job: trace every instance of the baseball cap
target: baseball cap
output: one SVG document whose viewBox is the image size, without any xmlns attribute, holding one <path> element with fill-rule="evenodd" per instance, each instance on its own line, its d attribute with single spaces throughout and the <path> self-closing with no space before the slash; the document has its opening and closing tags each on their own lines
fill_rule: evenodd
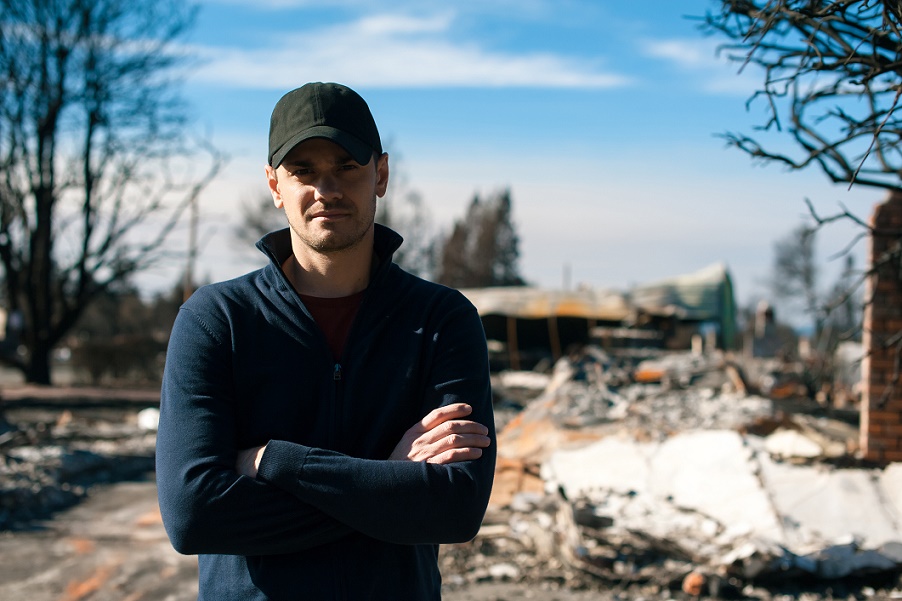
<svg viewBox="0 0 902 601">
<path fill-rule="evenodd" d="M 341 145 L 358 164 L 367 164 L 374 153 L 382 154 L 381 140 L 374 120 L 367 104 L 361 96 L 346 86 L 336 83 L 312 82 L 286 93 L 276 104 L 271 117 L 269 137 L 269 164 L 277 168 L 289 151 L 300 143 L 312 138 L 324 138 Z"/>
</svg>

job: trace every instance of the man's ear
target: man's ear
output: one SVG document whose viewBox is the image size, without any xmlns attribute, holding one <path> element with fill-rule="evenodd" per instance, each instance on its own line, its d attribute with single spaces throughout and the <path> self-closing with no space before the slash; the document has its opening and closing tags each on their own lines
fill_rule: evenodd
<svg viewBox="0 0 902 601">
<path fill-rule="evenodd" d="M 283 208 L 283 201 L 279 189 L 279 185 L 276 168 L 268 165 L 264 167 L 267 180 L 267 184 L 273 199 L 274 205 L 279 209 Z"/>
<path fill-rule="evenodd" d="M 387 191 L 387 187 L 389 179 L 389 156 L 387 153 L 383 153 L 376 161 L 376 193 L 377 197 L 383 197 Z"/>
</svg>

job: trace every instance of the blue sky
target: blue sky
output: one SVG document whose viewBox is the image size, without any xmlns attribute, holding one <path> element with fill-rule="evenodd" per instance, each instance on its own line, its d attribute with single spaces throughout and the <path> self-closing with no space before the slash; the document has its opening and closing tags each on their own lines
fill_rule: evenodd
<svg viewBox="0 0 902 601">
<path fill-rule="evenodd" d="M 587 0 L 392 1 L 203 0 L 196 28 L 185 42 L 200 62 L 187 79 L 184 90 L 198 125 L 231 160 L 200 200 L 203 225 L 199 275 L 216 280 L 237 276 L 262 263 L 255 250 L 239 250 L 231 233 L 241 202 L 263 197 L 268 118 L 272 107 L 281 94 L 310 80 L 339 81 L 356 89 L 368 100 L 393 161 L 394 173 L 422 195 L 437 232 L 462 216 L 472 196 L 510 187 L 521 244 L 521 272 L 530 283 L 555 288 L 565 284 L 618 289 L 688 273 L 722 261 L 730 269 L 741 304 L 765 296 L 774 242 L 806 218 L 806 197 L 824 214 L 838 212 L 841 203 L 865 217 L 882 196 L 881 191 L 833 186 L 818 172 L 788 173 L 780 167 L 758 165 L 716 136 L 726 131 L 750 132 L 763 115 L 764 105 L 745 105 L 761 76 L 715 56 L 718 39 L 705 37 L 688 16 L 699 16 L 715 4 L 705 0 L 650 0 L 640 3 Z M 849 226 L 839 225 L 822 232 L 819 247 L 824 257 L 840 250 L 851 237 Z M 172 275 L 159 270 L 144 277 L 148 286 L 170 287 Z M 861 265 L 863 246 L 856 251 Z"/>
</svg>

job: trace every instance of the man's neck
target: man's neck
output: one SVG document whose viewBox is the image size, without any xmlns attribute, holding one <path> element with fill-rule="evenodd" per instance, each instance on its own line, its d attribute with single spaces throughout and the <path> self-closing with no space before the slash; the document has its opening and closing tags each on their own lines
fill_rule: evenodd
<svg viewBox="0 0 902 601">
<path fill-rule="evenodd" d="M 325 298 L 334 298 L 350 296 L 365 289 L 368 285 L 374 251 L 371 240 L 342 251 L 331 253 L 316 253 L 307 248 L 300 249 L 295 246 L 296 242 L 293 240 L 294 251 L 282 265 L 282 270 L 296 291 L 301 294 Z"/>
</svg>

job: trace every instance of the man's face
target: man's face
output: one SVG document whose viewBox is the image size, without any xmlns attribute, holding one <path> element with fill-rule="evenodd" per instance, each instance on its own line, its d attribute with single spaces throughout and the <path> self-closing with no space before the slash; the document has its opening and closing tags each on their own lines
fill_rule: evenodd
<svg viewBox="0 0 902 601">
<path fill-rule="evenodd" d="M 278 168 L 266 167 L 267 179 L 276 207 L 284 210 L 294 237 L 308 249 L 317 253 L 332 253 L 352 248 L 365 240 L 369 241 L 373 226 L 377 199 L 385 194 L 388 180 L 388 156 L 383 154 L 378 160 L 371 159 L 367 165 L 360 165 L 340 146 L 326 139 L 314 138 L 301 143 L 290 151 Z"/>
</svg>

